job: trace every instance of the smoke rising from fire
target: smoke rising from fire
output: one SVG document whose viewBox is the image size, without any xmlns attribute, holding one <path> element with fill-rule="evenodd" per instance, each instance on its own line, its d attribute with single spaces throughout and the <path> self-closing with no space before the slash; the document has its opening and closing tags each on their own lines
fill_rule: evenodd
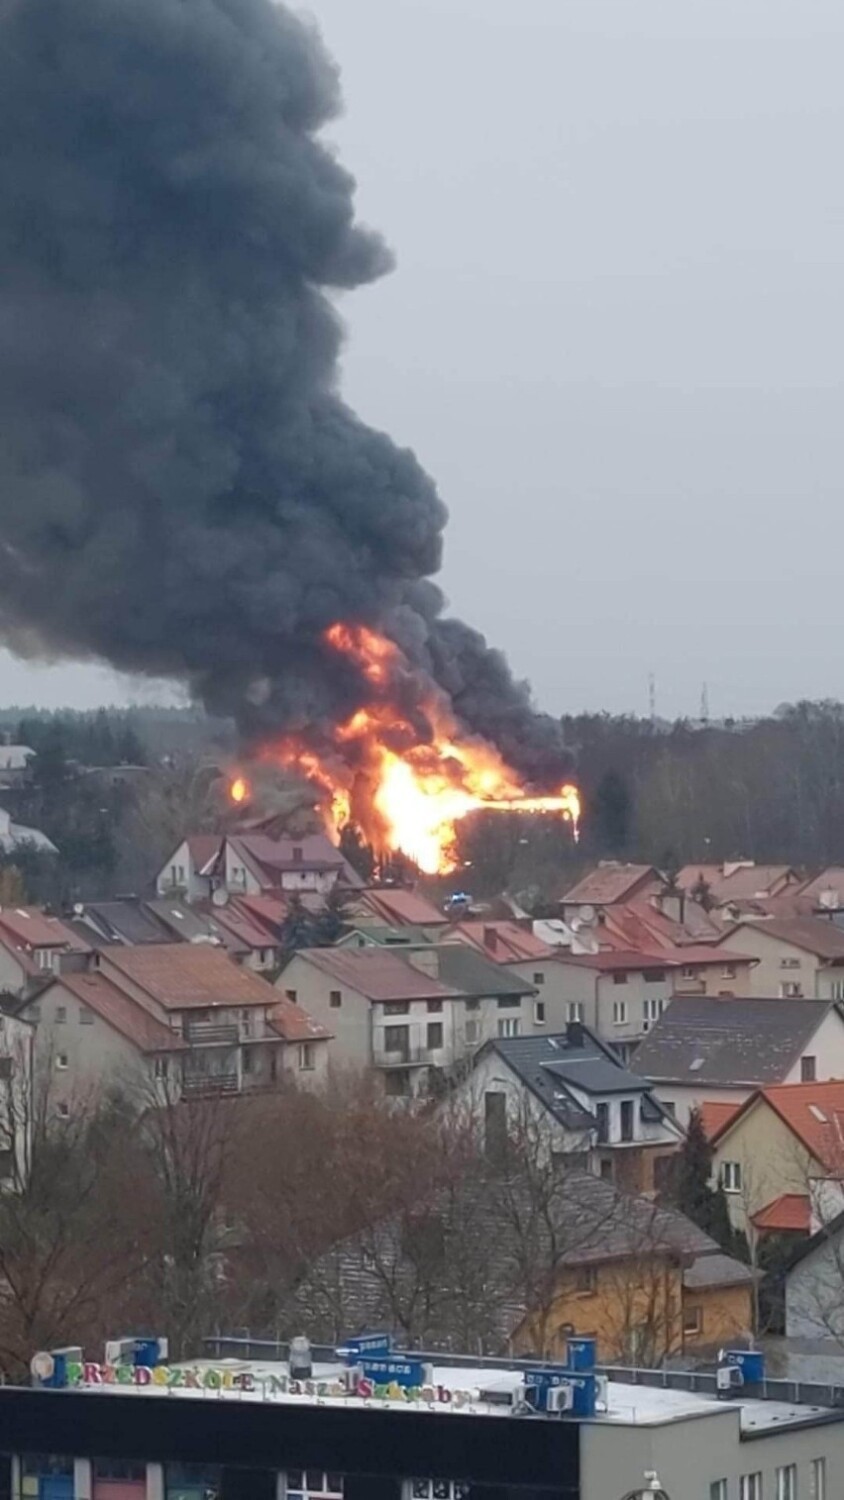
<svg viewBox="0 0 844 1500">
<path fill-rule="evenodd" d="M 443 599 L 431 576 L 439 568 L 445 507 L 415 457 L 361 422 L 337 394 L 337 363 L 343 330 L 328 293 L 364 284 L 391 268 L 381 237 L 354 222 L 353 180 L 318 137 L 339 107 L 337 72 L 311 26 L 271 0 L 0 0 L 0 493 L 0 634 L 22 654 L 93 656 L 124 670 L 185 680 L 211 709 L 233 715 L 247 737 L 345 721 L 366 701 L 370 687 L 349 655 L 331 649 L 324 632 L 338 620 L 368 625 L 398 642 L 406 662 L 403 713 L 418 719 L 416 674 L 440 684 L 462 725 L 491 739 L 527 777 L 555 777 L 567 764 L 556 723 L 532 711 L 527 690 L 477 632 L 442 615 Z"/>
</svg>

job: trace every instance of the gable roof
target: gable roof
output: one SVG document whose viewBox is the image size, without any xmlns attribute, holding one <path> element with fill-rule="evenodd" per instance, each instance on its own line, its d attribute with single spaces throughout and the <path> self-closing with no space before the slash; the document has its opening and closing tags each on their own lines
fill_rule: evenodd
<svg viewBox="0 0 844 1500">
<path fill-rule="evenodd" d="M 745 860 L 723 865 L 688 864 L 678 874 L 676 884 L 687 893 L 702 879 L 706 882 L 715 901 L 720 905 L 732 900 L 751 900 L 770 896 L 776 887 L 785 886 L 793 876 L 796 883 L 797 875 L 793 867 L 785 864 L 771 865 L 758 865 Z"/>
<path fill-rule="evenodd" d="M 302 949 L 292 956 L 291 963 L 299 958 L 309 962 L 337 981 L 362 994 L 374 1002 L 436 998 L 450 998 L 463 994 L 459 990 L 417 969 L 396 951 L 379 947 L 357 949 L 343 948 Z M 285 970 L 278 984 L 283 987 Z"/>
<path fill-rule="evenodd" d="M 226 842 L 241 861 L 249 866 L 258 879 L 267 879 L 271 887 L 279 883 L 273 877 L 292 872 L 336 873 L 340 883 L 352 888 L 361 888 L 364 883 L 339 849 L 323 834 L 314 834 L 296 838 L 285 836 L 275 839 L 264 833 L 229 834 Z"/>
<path fill-rule="evenodd" d="M 132 947 L 109 946 L 100 951 L 100 960 L 108 976 L 112 967 L 143 990 L 168 1011 L 195 1007 L 273 1005 L 278 999 L 269 983 L 234 964 L 222 950 L 212 946 L 174 943 L 169 945 Z"/>
<path fill-rule="evenodd" d="M 589 1027 L 581 1025 L 576 1033 L 567 1032 L 545 1036 L 527 1036 L 508 1039 L 493 1038 L 477 1053 L 473 1061 L 474 1068 L 491 1052 L 496 1053 L 557 1121 L 567 1129 L 588 1129 L 595 1125 L 595 1115 L 577 1099 L 575 1090 L 588 1095 L 641 1094 L 651 1104 L 653 1120 L 664 1118 L 665 1112 L 653 1097 L 647 1080 L 629 1070 Z M 580 1045 L 575 1045 L 573 1035 L 580 1035 Z"/>
<path fill-rule="evenodd" d="M 795 895 L 797 905 L 808 910 L 826 905 L 832 910 L 844 905 L 844 867 L 830 865 L 800 886 Z M 834 898 L 831 903 L 824 903 L 821 898 L 829 892 Z"/>
<path fill-rule="evenodd" d="M 756 1278 L 750 1266 L 723 1253 L 714 1253 L 699 1257 L 683 1271 L 683 1285 L 685 1290 L 692 1291 L 739 1285 L 752 1285 Z"/>
<path fill-rule="evenodd" d="M 645 953 L 633 950 L 607 950 L 596 953 L 572 954 L 565 950 L 550 955 L 558 962 L 600 972 L 639 971 L 646 969 L 674 969 L 679 967 L 684 960 L 680 954 L 669 954 L 666 950 Z"/>
<path fill-rule="evenodd" d="M 707 1139 L 711 1141 L 726 1123 L 743 1107 L 739 1103 L 713 1100 L 704 1100 L 698 1107 L 702 1126 Z"/>
<path fill-rule="evenodd" d="M 352 909 L 358 912 L 370 911 L 381 920 L 391 926 L 446 926 L 448 918 L 425 897 L 414 891 L 396 887 L 378 887 L 362 890 Z"/>
<path fill-rule="evenodd" d="M 530 930 L 513 921 L 466 921 L 455 924 L 449 931 L 447 941 L 453 940 L 470 944 L 494 962 L 500 964 L 541 960 L 554 955 L 555 949 L 538 937 Z"/>
<path fill-rule="evenodd" d="M 765 917 L 758 920 L 737 923 L 725 933 L 725 942 L 729 942 L 729 936 L 739 928 L 745 931 L 758 932 L 791 944 L 831 964 L 844 962 L 844 933 L 832 921 L 807 915 L 794 917 Z"/>
<path fill-rule="evenodd" d="M 160 944 L 175 941 L 172 931 L 161 923 L 142 900 L 132 897 L 105 901 L 86 902 L 80 915 L 83 922 L 93 928 L 108 943 L 123 943 L 131 945 Z"/>
<path fill-rule="evenodd" d="M 825 1082 L 794 1083 L 767 1087 L 752 1094 L 729 1120 L 725 1120 L 711 1140 L 715 1146 L 753 1109 L 764 1103 L 772 1109 L 820 1164 L 828 1170 L 844 1168 L 844 1081 L 834 1080 Z"/>
<path fill-rule="evenodd" d="M 196 873 L 203 874 L 216 858 L 219 852 L 222 842 L 222 835 L 210 833 L 189 835 L 185 841 Z"/>
<path fill-rule="evenodd" d="M 35 905 L 15 908 L 0 908 L 0 939 L 6 934 L 16 947 L 21 946 L 29 950 L 44 948 L 67 949 L 83 953 L 87 949 L 75 933 L 54 916 L 46 914 Z"/>
<path fill-rule="evenodd" d="M 142 1052 L 153 1053 L 184 1050 L 186 1044 L 162 1021 L 158 1020 L 117 986 L 100 973 L 69 973 L 57 976 L 40 992 L 40 996 L 56 985 L 69 991 Z"/>
<path fill-rule="evenodd" d="M 288 1042 L 305 1042 L 315 1040 L 330 1040 L 334 1034 L 297 1004 L 278 994 L 268 1016 L 268 1020 L 271 1027 Z"/>
<path fill-rule="evenodd" d="M 439 976 L 444 983 L 468 997 L 479 998 L 497 996 L 536 995 L 538 991 L 534 985 L 513 971 L 491 962 L 482 954 L 462 943 L 442 943 L 431 949 L 435 954 L 439 969 Z"/>
<path fill-rule="evenodd" d="M 712 919 L 699 904 L 691 900 L 685 902 L 682 922 L 670 916 L 645 896 L 613 905 L 604 910 L 598 935 L 602 944 L 611 943 L 613 947 L 630 948 L 652 951 L 657 948 L 665 948 L 671 951 L 679 947 L 719 942 L 723 936 L 723 927 Z"/>
<path fill-rule="evenodd" d="M 841 1016 L 833 1002 L 809 1000 L 676 997 L 644 1038 L 636 1053 L 636 1066 L 647 1078 L 684 1084 L 732 1086 L 749 1086 L 781 1083 L 793 1067 L 826 1017 L 832 1013 Z"/>
<path fill-rule="evenodd" d="M 770 1202 L 752 1216 L 753 1222 L 757 1230 L 777 1232 L 789 1232 L 794 1231 L 808 1233 L 811 1223 L 811 1203 L 808 1195 L 784 1193 Z"/>
<path fill-rule="evenodd" d="M 563 905 L 577 904 L 606 905 L 627 900 L 648 881 L 662 884 L 661 874 L 655 867 L 642 864 L 625 864 L 614 861 L 606 861 L 601 863 L 567 891 L 560 900 Z"/>
</svg>

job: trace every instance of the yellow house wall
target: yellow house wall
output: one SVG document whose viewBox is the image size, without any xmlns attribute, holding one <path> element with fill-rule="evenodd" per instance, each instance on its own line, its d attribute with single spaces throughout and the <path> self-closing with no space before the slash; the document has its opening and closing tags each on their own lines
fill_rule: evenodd
<svg viewBox="0 0 844 1500">
<path fill-rule="evenodd" d="M 737 1229 L 747 1233 L 749 1218 L 782 1193 L 807 1193 L 809 1175 L 817 1175 L 819 1170 L 807 1151 L 773 1109 L 766 1102 L 758 1101 L 717 1144 L 713 1156 L 713 1177 L 719 1181 L 724 1161 L 740 1162 L 742 1169 L 742 1188 L 740 1192 L 727 1192 L 726 1197 L 731 1221 Z"/>
</svg>

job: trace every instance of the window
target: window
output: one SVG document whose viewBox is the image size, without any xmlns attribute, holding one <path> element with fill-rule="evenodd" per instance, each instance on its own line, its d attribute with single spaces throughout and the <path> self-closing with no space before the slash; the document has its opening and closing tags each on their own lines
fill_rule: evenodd
<svg viewBox="0 0 844 1500">
<path fill-rule="evenodd" d="M 643 1006 L 645 1029 L 649 1029 L 652 1024 L 663 1014 L 667 1002 L 661 998 L 644 999 Z"/>
<path fill-rule="evenodd" d="M 623 1142 L 632 1142 L 634 1135 L 634 1106 L 633 1101 L 627 1100 L 622 1100 L 620 1109 L 621 1121 L 621 1138 Z"/>
<path fill-rule="evenodd" d="M 157 1079 L 166 1079 L 168 1075 L 168 1063 L 166 1058 L 156 1058 L 154 1061 L 154 1077 Z"/>
<path fill-rule="evenodd" d="M 0 1181 L 8 1180 L 13 1176 L 15 1165 L 14 1154 L 11 1148 L 4 1148 L 0 1150 Z"/>
<path fill-rule="evenodd" d="M 432 1014 L 441 1013 L 443 1009 L 443 1003 L 441 999 L 427 1000 L 427 1013 Z"/>
<path fill-rule="evenodd" d="M 285 995 L 287 1000 L 294 1004 L 297 1004 L 297 989 L 285 989 Z"/>
<path fill-rule="evenodd" d="M 36 962 L 38 967 L 43 970 L 49 970 L 54 967 L 53 960 L 53 956 L 50 950 L 44 949 L 36 949 L 35 954 Z"/>
<path fill-rule="evenodd" d="M 584 1023 L 584 1006 L 583 1002 L 576 1001 L 567 1003 L 567 1021 Z"/>
<path fill-rule="evenodd" d="M 597 1134 L 597 1139 L 599 1143 L 606 1143 L 609 1139 L 609 1106 L 606 1102 L 597 1104 L 595 1113 Z"/>
<path fill-rule="evenodd" d="M 544 1001 L 538 1000 L 534 1002 L 534 1023 L 537 1025 L 544 1025 L 546 1018 L 546 1010 Z"/>
<path fill-rule="evenodd" d="M 314 1470 L 303 1471 L 289 1470 L 286 1475 L 286 1490 L 287 1500 L 342 1500 L 344 1483 L 343 1476 L 329 1472 Z"/>
<path fill-rule="evenodd" d="M 613 974 L 613 983 L 616 985 L 626 985 L 628 981 L 628 976 L 626 972 L 622 971 L 618 971 Z"/>
<path fill-rule="evenodd" d="M 253 1070 L 253 1053 L 249 1048 L 245 1048 L 242 1054 L 242 1072 L 245 1074 L 251 1074 Z"/>
<path fill-rule="evenodd" d="M 520 1033 L 520 1020 L 517 1018 L 501 1018 L 498 1020 L 497 1031 L 498 1037 L 504 1039 L 517 1037 Z"/>
<path fill-rule="evenodd" d="M 88 1007 L 81 1005 L 79 1009 L 79 1020 L 80 1024 L 89 1025 L 94 1025 L 94 1013 Z"/>
<path fill-rule="evenodd" d="M 602 1158 L 600 1161 L 600 1176 L 602 1180 L 612 1182 L 614 1178 L 614 1166 L 611 1158 Z"/>
<path fill-rule="evenodd" d="M 662 983 L 665 979 L 665 970 L 661 969 L 645 969 L 643 972 L 643 978 L 645 983 Z"/>
<path fill-rule="evenodd" d="M 628 1019 L 627 1002 L 622 1000 L 617 1000 L 613 1002 L 613 1023 L 616 1025 L 622 1025 L 626 1024 Z"/>
<path fill-rule="evenodd" d="M 313 1043 L 302 1043 L 299 1047 L 299 1060 L 298 1065 L 300 1070 L 305 1071 L 310 1071 L 315 1069 L 315 1047 Z"/>
<path fill-rule="evenodd" d="M 794 1463 L 776 1468 L 776 1500 L 797 1500 L 797 1469 Z"/>
<path fill-rule="evenodd" d="M 383 1008 L 385 1016 L 401 1016 L 409 1014 L 409 1002 L 405 1001 L 394 1001 L 385 1003 Z"/>
<path fill-rule="evenodd" d="M 694 979 L 696 975 L 696 970 L 694 966 L 686 965 L 681 968 L 681 977 L 684 979 Z"/>
<path fill-rule="evenodd" d="M 405 1056 L 409 1056 L 409 1028 L 405 1026 L 385 1026 L 384 1031 L 384 1050 L 389 1053 L 396 1053 Z"/>
<path fill-rule="evenodd" d="M 739 1481 L 739 1500 L 762 1500 L 762 1476 L 761 1471 L 740 1476 Z"/>
<path fill-rule="evenodd" d="M 56 1066 L 57 1070 L 67 1070 L 69 1065 L 68 1055 L 65 1053 L 59 1053 L 56 1057 Z"/>
<path fill-rule="evenodd" d="M 831 982 L 830 991 L 830 997 L 834 1000 L 840 1001 L 844 999 L 844 980 L 835 980 Z"/>
<path fill-rule="evenodd" d="M 479 1039 L 479 1025 L 478 1020 L 467 1020 L 465 1026 L 465 1039 L 467 1044 L 476 1044 Z"/>
<path fill-rule="evenodd" d="M 70 1112 L 68 1103 L 63 1101 L 57 1102 L 56 1110 L 57 1116 L 62 1119 L 68 1119 L 70 1116 Z"/>
<path fill-rule="evenodd" d="M 543 985 L 545 977 L 544 972 L 538 971 L 533 973 L 533 984 L 539 986 Z"/>
<path fill-rule="evenodd" d="M 299 864 L 303 863 L 303 850 L 302 846 L 294 846 L 292 852 L 292 858 L 294 863 Z"/>
<path fill-rule="evenodd" d="M 342 1002 L 342 992 L 338 990 L 332 990 L 329 994 L 329 1002 L 330 1008 L 336 1009 L 341 1008 Z"/>
<path fill-rule="evenodd" d="M 737 1193 L 741 1191 L 742 1185 L 742 1170 L 740 1162 L 732 1161 L 724 1161 L 721 1168 L 721 1178 L 724 1191 L 730 1193 Z"/>
<path fill-rule="evenodd" d="M 141 1482 L 146 1480 L 146 1464 L 116 1459 L 93 1459 L 93 1473 L 96 1480 Z"/>
<path fill-rule="evenodd" d="M 409 1492 L 410 1500 L 469 1500 L 470 1492 L 470 1486 L 463 1481 L 428 1479 L 414 1479 L 410 1481 Z"/>
<path fill-rule="evenodd" d="M 440 1050 L 443 1046 L 443 1026 L 442 1022 L 432 1022 L 427 1024 L 427 1046 L 428 1050 Z"/>
<path fill-rule="evenodd" d="M 410 1093 L 410 1077 L 407 1072 L 399 1071 L 390 1071 L 385 1074 L 384 1082 L 385 1094 L 389 1097 L 407 1097 Z"/>
<path fill-rule="evenodd" d="M 816 1080 L 816 1057 L 812 1055 L 804 1055 L 801 1059 L 801 1082 L 811 1082 Z"/>
<path fill-rule="evenodd" d="M 709 1500 L 728 1500 L 728 1482 L 726 1478 L 722 1478 L 710 1483 L 709 1492 Z"/>
<path fill-rule="evenodd" d="M 512 995 L 498 996 L 497 1003 L 499 1009 L 517 1007 L 520 1003 L 520 997 Z"/>
<path fill-rule="evenodd" d="M 7 1081 L 11 1079 L 14 1075 L 14 1059 L 8 1056 L 0 1057 L 0 1080 Z"/>
<path fill-rule="evenodd" d="M 780 962 L 780 968 L 785 969 L 799 969 L 801 966 L 801 960 L 796 957 L 783 957 Z"/>
<path fill-rule="evenodd" d="M 591 1296 L 595 1294 L 597 1279 L 595 1267 L 590 1265 L 576 1267 L 574 1271 L 574 1292 L 580 1296 Z"/>
<path fill-rule="evenodd" d="M 691 1336 L 699 1335 L 703 1328 L 703 1311 L 701 1305 L 686 1305 L 683 1309 L 683 1329 L 684 1335 Z"/>
<path fill-rule="evenodd" d="M 810 1471 L 810 1500 L 826 1500 L 826 1459 L 821 1457 L 811 1460 Z"/>
<path fill-rule="evenodd" d="M 721 977 L 724 979 L 736 979 L 736 966 L 733 964 L 724 964 L 721 970 Z"/>
<path fill-rule="evenodd" d="M 66 1023 L 67 1017 L 67 1009 L 65 1005 L 56 1006 L 55 1019 L 56 1024 L 62 1024 Z"/>
<path fill-rule="evenodd" d="M 803 998 L 802 985 L 798 982 L 782 982 L 780 985 L 780 998 Z"/>
<path fill-rule="evenodd" d="M 466 999 L 465 1005 L 466 1011 L 477 1011 L 480 1007 L 480 1000 L 476 998 Z"/>
</svg>

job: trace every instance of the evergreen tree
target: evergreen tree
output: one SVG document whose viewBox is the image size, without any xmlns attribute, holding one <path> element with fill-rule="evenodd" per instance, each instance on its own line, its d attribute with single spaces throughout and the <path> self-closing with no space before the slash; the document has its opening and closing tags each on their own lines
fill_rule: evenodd
<svg viewBox="0 0 844 1500">
<path fill-rule="evenodd" d="M 706 1135 L 700 1111 L 696 1108 L 691 1111 L 685 1140 L 674 1161 L 674 1171 L 670 1192 L 671 1204 L 719 1244 L 728 1253 L 747 1259 L 746 1238 L 732 1227 L 725 1195 L 722 1186 L 713 1187 L 711 1183 L 713 1160 L 713 1149 Z"/>
<path fill-rule="evenodd" d="M 592 812 L 595 839 L 600 849 L 612 853 L 624 852 L 629 840 L 631 813 L 631 798 L 626 779 L 616 771 L 611 769 L 606 772 L 597 785 L 592 802 Z"/>
</svg>

